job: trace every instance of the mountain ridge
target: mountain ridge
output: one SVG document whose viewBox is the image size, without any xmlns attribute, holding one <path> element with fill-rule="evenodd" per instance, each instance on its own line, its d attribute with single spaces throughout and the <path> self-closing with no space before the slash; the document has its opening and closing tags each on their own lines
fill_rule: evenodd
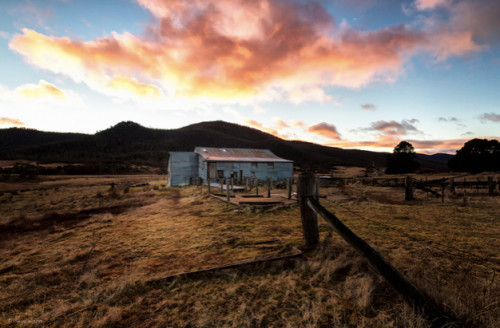
<svg viewBox="0 0 500 328">
<path fill-rule="evenodd" d="M 50 132 L 21 128 L 0 129 L 0 160 L 31 160 L 43 163 L 57 162 L 64 163 L 89 163 L 93 162 L 114 163 L 125 163 L 137 165 L 148 165 L 160 168 L 166 168 L 169 151 L 191 151 L 196 147 L 259 148 L 269 149 L 278 156 L 293 160 L 297 166 L 323 171 L 330 170 L 334 165 L 357 166 L 384 166 L 387 153 L 324 146 L 299 140 L 285 140 L 256 129 L 223 121 L 210 121 L 197 123 L 176 129 L 152 129 L 131 121 L 125 121 L 93 134 Z M 445 154 L 437 154 L 431 155 L 417 154 L 423 168 L 435 170 L 446 170 L 446 161 L 453 156 Z"/>
</svg>

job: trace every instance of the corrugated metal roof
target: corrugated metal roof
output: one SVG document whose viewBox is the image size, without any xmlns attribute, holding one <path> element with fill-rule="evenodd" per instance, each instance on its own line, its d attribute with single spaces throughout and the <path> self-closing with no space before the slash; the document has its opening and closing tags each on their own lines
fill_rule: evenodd
<svg viewBox="0 0 500 328">
<path fill-rule="evenodd" d="M 233 161 L 244 162 L 293 162 L 293 161 L 284 159 L 277 156 L 267 149 L 256 149 L 234 148 L 223 148 L 201 147 L 196 147 L 194 151 L 205 159 L 209 161 L 224 161 L 229 162 Z"/>
</svg>

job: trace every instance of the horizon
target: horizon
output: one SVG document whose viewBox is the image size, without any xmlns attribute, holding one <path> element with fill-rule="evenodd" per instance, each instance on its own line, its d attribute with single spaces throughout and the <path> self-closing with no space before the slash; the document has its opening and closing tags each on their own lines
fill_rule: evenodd
<svg viewBox="0 0 500 328">
<path fill-rule="evenodd" d="M 74 1 L 1 1 L 0 39 L 3 73 L 0 77 L 0 128 L 19 127 L 49 132 L 94 134 L 124 121 L 131 121 L 153 129 L 175 129 L 202 122 L 219 120 L 254 128 L 283 139 L 310 142 L 326 146 L 390 153 L 401 140 L 409 141 L 420 154 L 454 153 L 473 138 L 500 140 L 500 94 L 500 43 L 498 38 L 500 3 L 492 0 L 410 0 L 398 2 L 369 0 L 328 2 L 259 0 L 253 2 L 224 0 L 214 1 L 111 0 L 104 3 Z"/>
<path fill-rule="evenodd" d="M 114 128 L 122 123 L 133 123 L 147 129 L 162 130 L 175 130 L 184 128 L 193 125 L 201 124 L 206 123 L 214 123 L 219 122 L 240 125 L 238 126 L 254 129 L 261 132 L 268 134 L 272 136 L 286 141 L 299 142 L 304 142 L 316 144 L 316 143 L 302 140 L 297 140 L 283 139 L 278 136 L 275 136 L 267 132 L 248 126 L 235 123 L 218 120 L 216 121 L 208 121 L 196 122 L 182 127 L 169 129 L 156 128 L 144 126 L 136 122 L 130 121 L 121 121 L 105 129 L 97 131 L 93 133 L 74 132 L 68 131 L 50 131 L 42 130 L 26 127 L 16 127 L 0 128 L 0 130 L 14 129 L 31 130 L 39 132 L 48 133 L 56 133 L 67 134 L 71 133 L 82 134 L 90 136 L 93 136 L 97 134 Z M 454 155 L 454 153 L 425 153 L 416 151 L 417 154 L 432 156 L 433 155 Z M 317 144 L 321 146 L 351 150 L 362 150 L 364 149 L 352 148 L 347 148 L 339 147 Z M 369 151 L 381 153 L 392 153 L 392 151 L 372 150 L 366 150 Z M 456 149 L 455 152 L 459 150 L 460 149 Z"/>
</svg>

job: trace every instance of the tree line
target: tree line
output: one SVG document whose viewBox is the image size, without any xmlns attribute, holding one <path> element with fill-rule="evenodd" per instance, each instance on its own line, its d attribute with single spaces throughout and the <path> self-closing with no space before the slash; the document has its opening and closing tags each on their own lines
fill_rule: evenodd
<svg viewBox="0 0 500 328">
<path fill-rule="evenodd" d="M 450 171 L 459 172 L 463 172 L 478 173 L 486 171 L 500 171 L 500 141 L 493 139 L 491 140 L 475 138 L 466 142 L 462 148 L 448 161 L 448 167 Z M 388 155 L 386 163 L 386 173 L 391 174 L 413 173 L 419 171 L 420 165 L 416 160 L 417 156 L 412 144 L 406 141 L 401 141 L 394 149 L 392 154 Z"/>
</svg>

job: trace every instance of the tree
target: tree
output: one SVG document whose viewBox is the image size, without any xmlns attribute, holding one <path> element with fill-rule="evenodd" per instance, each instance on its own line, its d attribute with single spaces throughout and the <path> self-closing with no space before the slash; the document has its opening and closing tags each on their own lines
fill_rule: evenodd
<svg viewBox="0 0 500 328">
<path fill-rule="evenodd" d="M 448 166 L 452 171 L 478 173 L 485 171 L 500 171 L 500 142 L 494 139 L 490 140 L 484 139 L 479 139 L 475 138 L 466 142 L 462 148 L 456 152 L 455 156 L 448 161 Z"/>
<path fill-rule="evenodd" d="M 401 141 L 394 149 L 392 154 L 388 155 L 386 162 L 387 166 L 385 172 L 389 174 L 394 174 L 415 172 L 419 169 L 420 165 L 415 159 L 417 157 L 415 153 L 414 148 L 410 143 L 405 141 Z"/>
</svg>

